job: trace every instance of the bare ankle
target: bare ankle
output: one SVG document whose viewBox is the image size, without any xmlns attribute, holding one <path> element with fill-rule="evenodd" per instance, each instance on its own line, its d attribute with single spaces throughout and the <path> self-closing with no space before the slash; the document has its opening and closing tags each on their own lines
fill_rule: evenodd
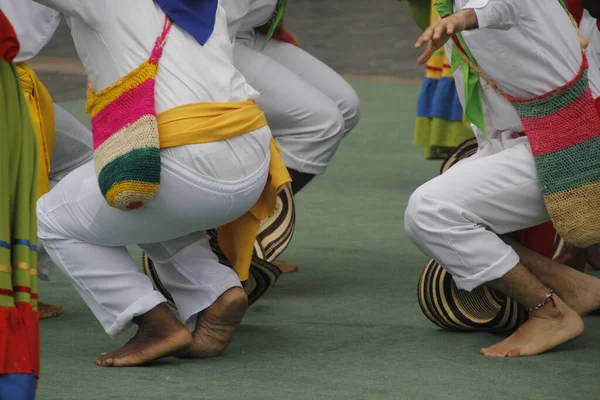
<svg viewBox="0 0 600 400">
<path fill-rule="evenodd" d="M 530 316 L 533 317 L 562 320 L 564 317 L 568 307 L 554 292 L 552 295 L 552 300 L 543 306 L 536 310 L 530 310 Z"/>
</svg>

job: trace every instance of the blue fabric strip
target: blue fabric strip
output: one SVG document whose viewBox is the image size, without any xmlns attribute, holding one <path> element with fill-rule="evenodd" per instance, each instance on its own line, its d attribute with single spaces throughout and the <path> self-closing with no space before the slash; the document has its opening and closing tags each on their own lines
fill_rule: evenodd
<svg viewBox="0 0 600 400">
<path fill-rule="evenodd" d="M 10 249 L 8 250 L 12 249 L 12 247 L 10 243 L 4 241 L 0 241 L 0 247 Z"/>
<path fill-rule="evenodd" d="M 177 26 L 183 29 L 191 35 L 202 45 L 206 43 L 212 34 L 214 30 L 218 0 L 154 0 Z"/>
<path fill-rule="evenodd" d="M 0 375 L 0 399 L 21 400 L 35 400 L 36 394 L 36 377 L 32 374 L 8 374 L 4 375 Z"/>
<path fill-rule="evenodd" d="M 444 77 L 438 80 L 429 78 L 425 79 L 422 86 L 417 105 L 417 116 L 428 118 L 437 118 L 449 121 L 454 121 L 459 122 L 463 120 L 463 111 L 456 89 L 453 78 Z"/>
<path fill-rule="evenodd" d="M 15 239 L 14 241 L 13 239 L 12 245 L 15 246 L 20 245 L 29 247 L 32 251 L 36 251 L 37 249 L 36 245 L 32 244 L 31 243 L 29 240 L 21 239 Z"/>
</svg>

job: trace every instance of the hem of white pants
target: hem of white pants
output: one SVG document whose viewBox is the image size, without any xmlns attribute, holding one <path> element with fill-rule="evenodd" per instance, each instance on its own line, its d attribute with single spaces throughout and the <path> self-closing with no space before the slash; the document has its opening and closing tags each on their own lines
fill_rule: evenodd
<svg viewBox="0 0 600 400">
<path fill-rule="evenodd" d="M 151 291 L 153 292 L 139 299 L 119 315 L 111 326 L 106 330 L 107 334 L 114 339 L 121 333 L 130 327 L 133 323 L 133 318 L 142 315 L 146 313 L 158 305 L 167 302 L 163 295 L 156 291 Z"/>
<path fill-rule="evenodd" d="M 186 326 L 192 331 L 194 330 L 196 325 L 197 315 L 209 307 L 223 294 L 228 290 L 235 287 L 242 287 L 242 286 L 236 274 L 228 274 L 228 276 L 216 284 L 210 284 L 210 295 L 203 295 L 203 300 L 184 310 L 185 309 L 178 308 L 180 318 L 184 321 Z"/>
<path fill-rule="evenodd" d="M 308 174 L 317 175 L 323 175 L 328 167 L 328 164 L 323 164 L 305 161 L 298 158 L 292 155 L 287 151 L 279 144 L 282 159 L 287 168 L 295 170 L 299 172 Z"/>
<path fill-rule="evenodd" d="M 511 247 L 506 254 L 489 267 L 483 270 L 478 273 L 467 278 L 461 278 L 453 276 L 456 286 L 460 289 L 471 291 L 480 286 L 486 283 L 500 278 L 518 265 L 521 259 Z"/>
</svg>

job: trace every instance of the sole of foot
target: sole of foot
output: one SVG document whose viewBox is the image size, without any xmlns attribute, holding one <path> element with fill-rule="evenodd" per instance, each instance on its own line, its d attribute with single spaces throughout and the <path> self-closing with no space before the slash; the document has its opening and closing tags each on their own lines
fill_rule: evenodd
<svg viewBox="0 0 600 400">
<path fill-rule="evenodd" d="M 48 304 L 40 302 L 38 304 L 38 310 L 40 319 L 48 319 L 57 317 L 63 314 L 63 309 L 62 305 L 58 304 Z"/>
<path fill-rule="evenodd" d="M 113 352 L 103 354 L 96 359 L 96 365 L 104 367 L 131 367 L 144 365 L 159 359 L 177 354 L 188 349 L 193 343 L 192 335 L 189 331 L 173 314 L 166 304 L 161 304 L 142 316 L 134 318 L 134 322 L 138 325 L 138 330 L 135 336 L 131 339 L 121 348 Z"/>
<path fill-rule="evenodd" d="M 224 293 L 209 307 L 202 312 L 199 317 L 193 335 L 193 343 L 187 351 L 179 355 L 181 358 L 207 358 L 219 356 L 227 349 L 240 325 L 248 306 L 248 299 L 246 294 L 242 288 L 231 288 Z"/>
<path fill-rule="evenodd" d="M 550 303 L 531 315 L 529 320 L 510 336 L 504 340 L 490 347 L 481 349 L 480 353 L 485 356 L 498 357 L 520 357 L 537 355 L 545 352 L 555 347 L 570 341 L 581 335 L 584 329 L 584 325 L 580 315 L 555 296 L 557 307 L 553 308 Z"/>
<path fill-rule="evenodd" d="M 294 264 L 288 263 L 282 260 L 274 260 L 272 264 L 276 266 L 281 272 L 283 274 L 287 274 L 294 273 L 298 272 L 299 268 L 298 264 Z"/>
</svg>

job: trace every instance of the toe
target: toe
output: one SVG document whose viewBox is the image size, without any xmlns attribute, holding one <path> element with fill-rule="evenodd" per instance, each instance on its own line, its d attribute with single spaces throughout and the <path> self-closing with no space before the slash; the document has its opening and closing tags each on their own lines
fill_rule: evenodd
<svg viewBox="0 0 600 400">
<path fill-rule="evenodd" d="M 511 349 L 507 354 L 506 356 L 510 358 L 512 358 L 519 357 L 521 354 L 519 349 Z"/>
</svg>

